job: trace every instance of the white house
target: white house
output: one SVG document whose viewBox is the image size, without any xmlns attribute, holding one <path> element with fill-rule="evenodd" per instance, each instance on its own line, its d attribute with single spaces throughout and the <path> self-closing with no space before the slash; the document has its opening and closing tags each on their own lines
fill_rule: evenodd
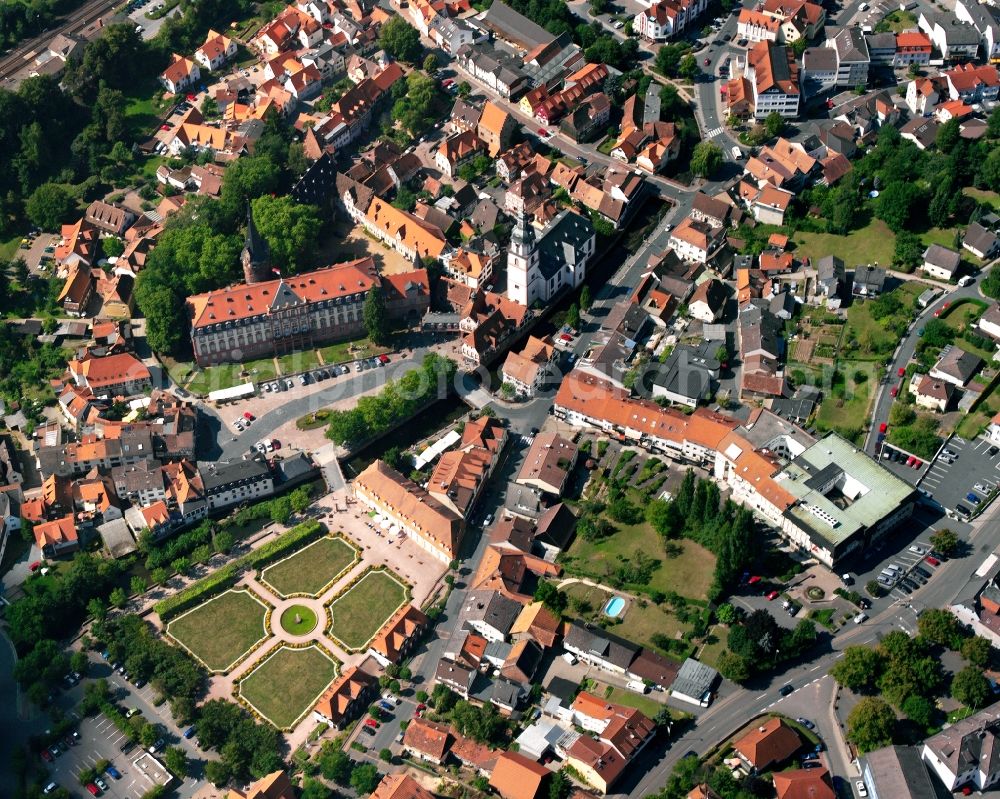
<svg viewBox="0 0 1000 799">
<path fill-rule="evenodd" d="M 237 55 L 237 41 L 210 29 L 203 45 L 194 52 L 194 59 L 200 66 L 209 71 L 215 71 Z"/>
</svg>

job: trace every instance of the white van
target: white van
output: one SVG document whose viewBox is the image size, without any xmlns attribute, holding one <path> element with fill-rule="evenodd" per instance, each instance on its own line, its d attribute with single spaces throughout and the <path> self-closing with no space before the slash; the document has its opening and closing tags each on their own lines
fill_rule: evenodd
<svg viewBox="0 0 1000 799">
<path fill-rule="evenodd" d="M 737 146 L 733 146 L 731 151 L 734 159 L 738 160 L 742 159 L 743 155 L 741 149 Z"/>
<path fill-rule="evenodd" d="M 629 680 L 626 685 L 626 688 L 632 691 L 644 694 L 648 692 L 649 688 L 643 681 L 633 680 Z"/>
<path fill-rule="evenodd" d="M 863 612 L 861 612 L 854 617 L 854 624 L 860 624 L 867 620 L 868 616 Z"/>
<path fill-rule="evenodd" d="M 966 275 L 959 279 L 958 284 L 961 287 L 965 287 L 970 285 L 974 282 L 975 278 L 969 275 Z"/>
<path fill-rule="evenodd" d="M 576 657 L 570 652 L 566 652 L 561 655 L 562 659 L 570 665 L 576 665 L 578 661 Z"/>
</svg>

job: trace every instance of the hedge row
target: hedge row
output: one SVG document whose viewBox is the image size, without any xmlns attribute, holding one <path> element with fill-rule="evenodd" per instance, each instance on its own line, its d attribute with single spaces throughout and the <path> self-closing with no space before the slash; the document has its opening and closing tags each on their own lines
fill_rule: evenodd
<svg viewBox="0 0 1000 799">
<path fill-rule="evenodd" d="M 165 622 L 169 618 L 194 607 L 208 599 L 231 588 L 238 580 L 240 572 L 240 565 L 238 560 L 224 566 L 212 574 L 196 582 L 174 595 L 166 598 L 156 603 L 155 609 L 161 620 Z"/>
<path fill-rule="evenodd" d="M 325 528 L 316 520 L 309 520 L 298 525 L 283 535 L 234 561 L 172 596 L 162 600 L 155 605 L 155 610 L 162 621 L 189 609 L 230 588 L 238 581 L 241 571 L 246 567 L 259 568 L 274 560 L 279 559 L 289 552 L 302 546 L 307 542 L 325 533 Z"/>
</svg>

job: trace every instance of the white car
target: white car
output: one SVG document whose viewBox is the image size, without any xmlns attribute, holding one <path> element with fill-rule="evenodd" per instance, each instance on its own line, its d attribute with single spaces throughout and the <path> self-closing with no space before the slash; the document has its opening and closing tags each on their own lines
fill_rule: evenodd
<svg viewBox="0 0 1000 799">
<path fill-rule="evenodd" d="M 868 796 L 867 789 L 863 780 L 857 780 L 855 784 L 859 797 L 863 798 Z"/>
</svg>

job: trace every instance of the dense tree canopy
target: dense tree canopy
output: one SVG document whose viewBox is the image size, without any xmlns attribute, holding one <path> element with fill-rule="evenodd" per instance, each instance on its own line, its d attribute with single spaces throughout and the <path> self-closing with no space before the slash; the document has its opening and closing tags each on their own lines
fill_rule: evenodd
<svg viewBox="0 0 1000 799">
<path fill-rule="evenodd" d="M 315 267 L 316 251 L 322 225 L 318 210 L 315 206 L 300 204 L 289 196 L 274 197 L 268 194 L 255 199 L 252 205 L 255 225 L 268 244 L 273 263 L 285 272 L 299 272 Z"/>
<path fill-rule="evenodd" d="M 417 62 L 423 50 L 420 40 L 420 33 L 400 16 L 393 15 L 387 22 L 383 24 L 379 33 L 379 46 L 396 59 L 413 64 Z"/>
<path fill-rule="evenodd" d="M 858 746 L 859 750 L 863 753 L 891 744 L 896 723 L 896 715 L 892 708 L 883 700 L 877 697 L 864 697 L 851 711 L 847 720 L 847 738 Z"/>
</svg>

